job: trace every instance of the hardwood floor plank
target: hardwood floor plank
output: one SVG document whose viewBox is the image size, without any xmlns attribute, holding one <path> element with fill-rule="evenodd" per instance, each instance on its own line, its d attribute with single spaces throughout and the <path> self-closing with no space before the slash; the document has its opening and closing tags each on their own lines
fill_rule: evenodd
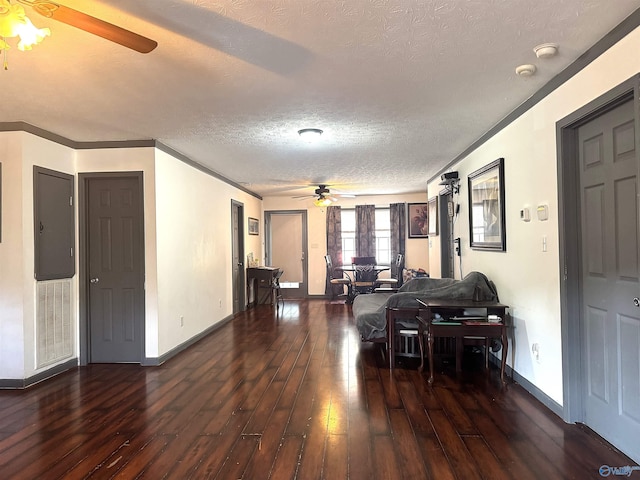
<svg viewBox="0 0 640 480">
<path fill-rule="evenodd" d="M 462 438 L 465 445 L 478 466 L 479 472 L 483 478 L 495 480 L 507 480 L 511 477 L 502 467 L 482 437 L 478 436 L 463 436 Z"/>
<path fill-rule="evenodd" d="M 282 444 L 279 450 L 270 475 L 268 478 L 275 480 L 282 480 L 300 478 L 295 476 L 299 465 L 300 455 L 303 443 L 303 439 L 302 436 L 290 435 L 286 435 L 282 441 Z"/>
<path fill-rule="evenodd" d="M 427 473 L 418 444 L 418 441 L 411 428 L 409 420 L 405 411 L 395 409 L 390 411 L 390 417 L 393 433 L 394 445 L 398 454 L 399 460 L 403 466 L 403 478 L 419 480 L 427 477 Z"/>
<path fill-rule="evenodd" d="M 388 419 L 388 413 L 384 397 L 383 385 L 379 381 L 371 380 L 366 380 L 365 385 L 367 396 L 370 430 L 372 435 L 381 435 L 390 434 L 390 427 Z"/>
<path fill-rule="evenodd" d="M 374 464 L 374 478 L 381 480 L 399 480 L 403 478 L 404 467 L 397 458 L 392 437 L 385 435 L 374 435 L 372 439 Z"/>
<path fill-rule="evenodd" d="M 245 473 L 245 478 L 265 478 L 271 471 L 274 461 L 278 454 L 281 444 L 283 440 L 284 432 L 289 416 L 289 411 L 281 409 L 273 412 L 273 414 L 266 425 L 262 434 L 256 434 L 259 439 L 259 447 L 251 459 Z M 245 429 L 244 434 L 255 431 L 248 425 Z"/>
<path fill-rule="evenodd" d="M 348 438 L 346 434 L 328 434 L 326 444 L 326 450 L 323 467 L 323 478 L 328 479 L 345 479 L 349 478 L 348 471 Z"/>
<path fill-rule="evenodd" d="M 163 452 L 171 439 L 163 435 L 160 435 L 153 438 L 146 444 L 136 454 L 127 464 L 123 466 L 113 478 L 116 479 L 126 480 L 138 477 L 152 460 Z"/>
<path fill-rule="evenodd" d="M 395 376 L 395 371 L 389 370 L 384 371 L 380 371 L 379 379 L 382 384 L 383 388 L 385 403 L 388 410 L 402 408 L 402 401 L 397 388 Z"/>
<path fill-rule="evenodd" d="M 499 460 L 502 466 L 511 473 L 512 478 L 527 480 L 534 480 L 537 478 L 533 471 L 528 468 L 526 459 L 521 458 L 511 443 L 509 438 L 503 434 L 493 422 L 490 417 L 479 411 L 471 411 L 469 413 L 473 422 L 485 441 Z"/>
<path fill-rule="evenodd" d="M 1 480 L 113 478 L 162 479 L 184 478 L 361 479 L 429 478 L 434 479 L 513 478 L 518 480 L 599 478 L 600 465 L 625 466 L 635 463 L 584 426 L 566 424 L 515 383 L 503 388 L 495 369 L 487 371 L 473 362 L 478 355 L 465 356 L 464 371 L 456 374 L 452 363 L 440 363 L 433 388 L 408 360 L 390 372 L 379 345 L 360 342 L 349 306 L 315 300 L 289 300 L 278 313 L 268 304 L 244 312 L 157 368 L 129 364 L 91 365 L 72 370 L 22 391 L 0 391 L 0 476 Z"/>
<path fill-rule="evenodd" d="M 373 468 L 372 448 L 370 438 L 370 431 L 368 427 L 368 421 L 366 407 L 361 408 L 350 407 L 349 414 L 348 445 L 347 444 L 348 455 L 349 478 L 352 480 L 370 480 L 373 476 Z"/>
<path fill-rule="evenodd" d="M 243 412 L 241 411 L 232 415 L 222 432 L 218 435 L 207 435 L 211 440 L 210 448 L 203 456 L 194 474 L 198 478 L 214 478 L 220 472 L 230 456 L 232 450 L 241 437 L 244 428 L 250 417 L 251 413 L 247 411 Z M 173 477 L 173 472 L 170 472 L 168 478 L 181 478 L 177 476 Z M 251 439 L 257 443 L 256 438 Z M 242 443 L 247 446 L 247 441 Z M 151 479 L 154 477 L 150 476 L 147 478 Z"/>
<path fill-rule="evenodd" d="M 432 436 L 426 436 L 422 434 L 417 434 L 416 436 L 423 460 L 427 469 L 430 474 L 430 478 L 439 480 L 444 479 L 449 480 L 453 480 L 457 478 L 453 468 L 448 459 L 441 445 L 436 437 Z"/>
<path fill-rule="evenodd" d="M 318 479 L 323 478 L 322 473 L 322 468 L 324 463 L 325 447 L 327 437 L 326 432 L 326 422 L 311 422 L 308 432 L 305 437 L 301 451 L 300 459 L 300 463 L 298 471 L 298 478 L 303 479 Z"/>
<path fill-rule="evenodd" d="M 248 463 L 254 452 L 258 447 L 260 441 L 259 437 L 243 435 L 236 443 L 220 471 L 214 478 L 222 480 L 239 479 L 244 477 L 244 472 L 247 467 Z"/>
<path fill-rule="evenodd" d="M 439 440 L 450 463 L 457 476 L 465 479 L 480 479 L 477 466 L 473 458 L 462 441 L 454 426 L 442 410 L 430 410 L 429 415 Z"/>
<path fill-rule="evenodd" d="M 434 388 L 435 392 L 440 404 L 460 435 L 473 435 L 477 434 L 477 429 L 467 414 L 468 410 L 462 406 L 458 399 L 464 396 L 462 395 L 456 395 L 451 390 L 444 388 Z"/>
</svg>

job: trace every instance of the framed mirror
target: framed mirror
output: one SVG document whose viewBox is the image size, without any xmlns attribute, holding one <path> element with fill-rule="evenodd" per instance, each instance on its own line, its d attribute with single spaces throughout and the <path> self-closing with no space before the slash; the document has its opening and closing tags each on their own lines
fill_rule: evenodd
<svg viewBox="0 0 640 480">
<path fill-rule="evenodd" d="M 506 251 L 505 206 L 504 167 L 504 158 L 500 158 L 468 175 L 470 245 L 472 249 L 481 250 Z"/>
</svg>

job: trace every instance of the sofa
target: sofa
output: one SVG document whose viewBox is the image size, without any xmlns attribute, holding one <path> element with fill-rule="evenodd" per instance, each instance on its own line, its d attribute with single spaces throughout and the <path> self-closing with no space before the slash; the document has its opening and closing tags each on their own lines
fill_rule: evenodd
<svg viewBox="0 0 640 480">
<path fill-rule="evenodd" d="M 386 292 L 359 295 L 354 299 L 352 310 L 360 336 L 365 341 L 384 341 L 388 338 L 387 327 L 390 315 L 394 320 L 394 324 L 413 323 L 419 308 L 418 299 L 426 301 L 432 299 L 439 299 L 489 301 L 498 301 L 498 295 L 494 284 L 483 274 L 479 272 L 471 272 L 461 280 L 446 278 L 417 277 L 407 282 L 394 293 Z"/>
</svg>

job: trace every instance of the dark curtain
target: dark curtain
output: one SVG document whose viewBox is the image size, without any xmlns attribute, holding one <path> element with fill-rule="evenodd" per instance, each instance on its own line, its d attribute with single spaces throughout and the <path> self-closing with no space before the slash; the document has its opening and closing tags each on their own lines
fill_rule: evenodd
<svg viewBox="0 0 640 480">
<path fill-rule="evenodd" d="M 375 241 L 375 205 L 359 205 L 355 207 L 356 217 L 356 256 L 376 256 Z"/>
<path fill-rule="evenodd" d="M 343 264 L 342 255 L 341 215 L 341 206 L 328 206 L 326 212 L 326 229 L 327 253 L 331 258 L 334 266 L 339 266 Z M 325 294 L 332 295 L 338 295 L 343 293 L 343 286 L 339 285 L 331 285 L 329 276 L 327 273 L 326 278 Z"/>
<path fill-rule="evenodd" d="M 396 203 L 394 204 L 390 204 L 390 230 L 391 252 L 391 259 L 392 265 L 398 254 L 405 254 L 407 220 L 406 213 L 406 203 Z"/>
</svg>

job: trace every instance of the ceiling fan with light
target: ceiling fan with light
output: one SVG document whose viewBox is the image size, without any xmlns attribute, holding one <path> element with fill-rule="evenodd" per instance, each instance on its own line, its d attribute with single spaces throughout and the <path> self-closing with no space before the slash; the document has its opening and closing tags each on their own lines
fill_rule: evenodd
<svg viewBox="0 0 640 480">
<path fill-rule="evenodd" d="M 101 37 L 141 53 L 148 53 L 157 47 L 157 42 L 131 31 L 68 7 L 50 1 L 40 0 L 18 0 L 13 4 L 8 0 L 0 0 L 0 49 L 5 51 L 10 47 L 6 40 L 8 38 L 20 37 L 19 42 L 17 46 L 19 50 L 31 50 L 32 46 L 41 42 L 45 37 L 50 35 L 50 30 L 46 28 L 39 29 L 35 27 L 27 16 L 22 5 L 29 6 L 37 13 L 47 18 L 53 19 Z"/>
<path fill-rule="evenodd" d="M 314 204 L 319 207 L 328 206 L 335 202 L 339 201 L 336 196 L 332 195 L 326 185 L 320 184 L 313 194 L 292 197 L 295 198 L 302 199 L 306 198 L 315 197 Z M 342 197 L 355 197 L 355 195 L 341 194 L 335 194 Z"/>
</svg>

